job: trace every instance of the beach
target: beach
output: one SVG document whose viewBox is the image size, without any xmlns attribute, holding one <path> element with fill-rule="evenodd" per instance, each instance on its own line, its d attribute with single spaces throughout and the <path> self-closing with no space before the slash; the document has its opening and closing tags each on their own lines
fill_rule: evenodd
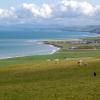
<svg viewBox="0 0 100 100">
<path fill-rule="evenodd" d="M 45 44 L 41 41 L 39 40 L 25 39 L 14 39 L 16 40 L 12 39 L 7 39 L 9 40 L 2 39 L 4 40 L 0 40 L 0 49 L 1 47 L 0 52 L 0 59 L 12 58 L 17 57 L 31 56 L 36 55 L 45 55 L 53 53 L 57 51 L 58 49 L 57 47 L 50 45 Z"/>
</svg>

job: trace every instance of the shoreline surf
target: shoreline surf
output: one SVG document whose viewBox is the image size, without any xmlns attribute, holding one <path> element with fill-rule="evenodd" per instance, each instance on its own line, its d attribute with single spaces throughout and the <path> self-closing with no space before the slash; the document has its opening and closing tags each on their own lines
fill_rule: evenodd
<svg viewBox="0 0 100 100">
<path fill-rule="evenodd" d="M 44 55 L 48 55 L 53 54 L 59 50 L 60 50 L 60 48 L 50 44 L 46 44 L 42 41 L 38 40 L 31 40 L 27 42 L 33 42 L 34 41 L 38 43 L 36 44 L 43 45 L 41 44 L 46 45 L 47 45 L 49 49 L 47 53 L 43 53 L 47 51 L 44 50 L 42 54 L 42 52 L 39 54 L 34 54 L 28 55 L 24 55 L 18 56 L 20 55 L 16 56 L 18 55 L 14 56 L 10 56 L 4 57 L 0 57 L 0 60 L 7 59 L 15 58 L 24 57 L 35 56 L 42 55 L 40 56 Z M 51 51 L 51 49 L 52 49 L 52 50 Z M 42 50 L 41 49 L 41 51 L 42 51 Z M 49 50 L 50 50 L 50 51 L 49 52 Z"/>
</svg>

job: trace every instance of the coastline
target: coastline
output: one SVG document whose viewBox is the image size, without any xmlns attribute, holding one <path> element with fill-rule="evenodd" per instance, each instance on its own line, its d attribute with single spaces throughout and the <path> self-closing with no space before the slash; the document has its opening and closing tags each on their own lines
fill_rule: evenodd
<svg viewBox="0 0 100 100">
<path fill-rule="evenodd" d="M 31 57 L 31 56 L 44 56 L 44 55 L 50 55 L 55 53 L 64 47 L 63 46 L 57 45 L 52 43 L 52 42 L 60 42 L 60 41 L 63 41 L 64 42 L 64 41 L 69 41 L 72 42 L 72 41 L 79 41 L 87 38 L 82 38 L 82 39 L 79 38 L 79 39 L 64 39 L 64 40 L 61 39 L 48 39 L 48 40 L 46 39 L 44 40 L 42 39 L 42 40 L 35 40 L 35 42 L 37 42 L 38 44 L 44 44 L 47 45 L 49 48 L 48 49 L 51 48 L 51 51 L 47 51 L 47 53 L 45 54 L 45 53 L 41 53 L 41 54 L 22 55 L 22 56 L 17 56 L 16 54 L 15 56 L 8 56 L 8 57 L 0 57 L 0 60 L 3 60 L 4 59 L 20 58 L 20 57 Z M 96 38 L 96 37 L 90 37 L 90 38 Z M 34 41 L 34 40 L 31 40 L 31 42 Z M 88 37 L 87 37 L 88 38 Z M 46 51 L 45 51 L 46 52 Z"/>
<path fill-rule="evenodd" d="M 52 51 L 46 54 L 42 53 L 44 54 L 39 54 L 33 55 L 35 54 L 31 55 L 19 56 L 14 56 L 4 57 L 0 57 L 0 60 L 3 60 L 15 58 L 28 57 L 35 56 L 39 56 L 50 55 L 55 53 L 61 49 L 61 48 L 56 46 L 52 44 L 47 44 L 43 42 L 45 41 L 37 41 L 37 43 L 42 44 L 48 45 L 48 47 L 52 49 Z"/>
</svg>

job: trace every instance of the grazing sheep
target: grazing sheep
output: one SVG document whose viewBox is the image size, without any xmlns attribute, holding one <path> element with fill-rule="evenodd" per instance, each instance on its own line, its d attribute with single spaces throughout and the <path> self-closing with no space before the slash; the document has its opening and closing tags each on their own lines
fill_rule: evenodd
<svg viewBox="0 0 100 100">
<path fill-rule="evenodd" d="M 55 62 L 56 65 L 59 61 L 59 59 L 56 59 L 54 60 Z"/>
<path fill-rule="evenodd" d="M 48 59 L 47 59 L 48 62 L 52 60 Z"/>
<path fill-rule="evenodd" d="M 83 62 L 84 61 L 80 60 L 76 63 L 80 66 L 84 65 L 83 64 Z"/>
<path fill-rule="evenodd" d="M 87 63 L 85 61 L 81 60 L 80 60 L 76 63 L 80 66 L 87 66 Z"/>
<path fill-rule="evenodd" d="M 55 59 L 56 62 L 59 62 L 59 59 Z"/>
<path fill-rule="evenodd" d="M 94 76 L 96 76 L 96 72 L 94 72 Z"/>
</svg>

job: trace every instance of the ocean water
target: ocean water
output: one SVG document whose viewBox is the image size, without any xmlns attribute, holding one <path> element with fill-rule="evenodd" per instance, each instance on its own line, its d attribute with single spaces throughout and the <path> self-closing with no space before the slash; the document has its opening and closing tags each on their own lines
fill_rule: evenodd
<svg viewBox="0 0 100 100">
<path fill-rule="evenodd" d="M 0 59 L 10 58 L 15 57 L 27 56 L 36 55 L 43 55 L 50 54 L 56 51 L 58 48 L 51 45 L 46 45 L 42 43 L 39 41 L 28 39 L 4 39 L 0 40 Z"/>
<path fill-rule="evenodd" d="M 33 31 L 28 30 L 28 31 L 23 30 L 19 31 L 10 31 L 6 30 L 8 31 L 0 31 L 0 59 L 14 57 L 24 56 L 39 55 L 50 54 L 56 51 L 57 49 L 58 51 L 58 48 L 53 46 L 44 44 L 41 42 L 40 42 L 41 40 L 54 39 L 67 39 L 72 38 L 76 39 L 82 37 L 88 37 L 97 35 L 92 33 L 86 32 L 74 32 L 66 31 L 50 30 L 37 30 Z"/>
<path fill-rule="evenodd" d="M 96 34 L 95 33 L 83 32 L 69 31 L 56 30 L 52 30 L 48 29 L 50 30 L 45 29 L 47 30 L 43 29 L 44 30 L 41 29 L 37 30 L 39 29 L 32 30 L 28 30 L 30 29 L 26 30 L 22 29 L 24 30 L 0 30 L 0 39 L 36 39 L 34 40 L 38 39 L 36 40 L 41 39 L 58 39 L 71 38 L 75 38 L 86 37 L 95 36 Z"/>
</svg>

